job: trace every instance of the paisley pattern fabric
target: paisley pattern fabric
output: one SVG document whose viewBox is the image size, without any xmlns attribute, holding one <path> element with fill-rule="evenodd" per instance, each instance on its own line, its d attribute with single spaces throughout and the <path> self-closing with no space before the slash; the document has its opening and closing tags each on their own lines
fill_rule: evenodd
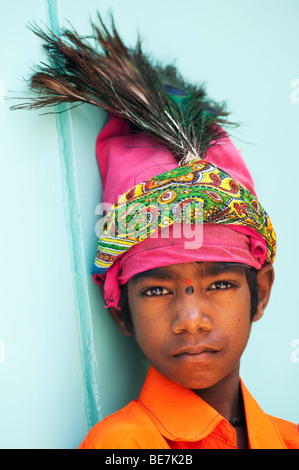
<svg viewBox="0 0 299 470">
<path fill-rule="evenodd" d="M 176 168 L 138 184 L 121 196 L 108 212 L 103 223 L 103 230 L 99 240 L 97 256 L 95 261 L 94 272 L 99 273 L 105 273 L 118 257 L 134 245 L 154 235 L 158 230 L 178 222 L 185 224 L 195 223 L 228 224 L 250 227 L 259 233 L 267 243 L 267 257 L 266 261 L 273 262 L 276 250 L 276 239 L 272 224 L 269 217 L 254 195 L 229 176 L 226 172 L 207 162 L 200 160 Z"/>
</svg>

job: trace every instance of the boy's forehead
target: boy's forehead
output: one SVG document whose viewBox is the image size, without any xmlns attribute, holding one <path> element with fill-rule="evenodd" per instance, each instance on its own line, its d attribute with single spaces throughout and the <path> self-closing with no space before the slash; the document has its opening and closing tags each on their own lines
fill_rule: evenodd
<svg viewBox="0 0 299 470">
<path fill-rule="evenodd" d="M 232 271 L 244 272 L 244 266 L 238 263 L 220 262 L 196 262 L 176 264 L 151 269 L 137 274 L 131 279 L 134 284 L 140 281 L 151 278 L 160 279 L 170 280 L 174 280 L 183 277 L 185 272 L 190 273 L 190 268 L 193 272 L 193 274 L 202 277 L 206 277 L 220 274 L 225 272 Z"/>
</svg>

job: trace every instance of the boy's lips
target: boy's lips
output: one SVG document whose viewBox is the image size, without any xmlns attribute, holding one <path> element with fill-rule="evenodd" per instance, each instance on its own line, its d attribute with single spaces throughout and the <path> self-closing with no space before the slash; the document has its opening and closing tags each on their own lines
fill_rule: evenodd
<svg viewBox="0 0 299 470">
<path fill-rule="evenodd" d="M 186 345 L 172 353 L 171 356 L 176 359 L 185 361 L 190 362 L 199 362 L 207 360 L 211 358 L 215 354 L 220 351 L 214 347 L 207 345 Z"/>
</svg>

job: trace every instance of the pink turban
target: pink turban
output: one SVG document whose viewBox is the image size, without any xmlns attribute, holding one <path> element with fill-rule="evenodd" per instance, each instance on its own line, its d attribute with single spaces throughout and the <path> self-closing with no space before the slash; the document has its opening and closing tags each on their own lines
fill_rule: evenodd
<svg viewBox="0 0 299 470">
<path fill-rule="evenodd" d="M 116 307 L 119 301 L 120 287 L 136 274 L 151 269 L 168 265 L 196 261 L 214 261 L 243 263 L 252 266 L 256 269 L 260 269 L 266 260 L 267 248 L 266 242 L 262 235 L 251 227 L 238 225 L 203 223 L 201 229 L 201 242 L 199 248 L 184 249 L 187 240 L 183 233 L 180 238 L 174 237 L 174 226 L 169 230 L 167 238 L 163 236 L 163 229 L 158 237 L 150 237 L 131 247 L 123 254 L 115 259 L 113 263 L 105 273 L 100 273 L 95 269 L 93 275 L 94 281 L 99 284 L 104 283 L 105 300 L 110 307 Z M 133 133 L 128 123 L 112 115 L 97 139 L 96 152 L 103 185 L 103 203 L 115 204 L 123 193 L 141 183 L 163 173 L 176 168 L 178 164 L 173 155 L 156 140 L 142 133 Z M 249 171 L 241 155 L 227 135 L 217 144 L 209 148 L 205 161 L 222 170 L 256 197 L 253 181 Z"/>
</svg>

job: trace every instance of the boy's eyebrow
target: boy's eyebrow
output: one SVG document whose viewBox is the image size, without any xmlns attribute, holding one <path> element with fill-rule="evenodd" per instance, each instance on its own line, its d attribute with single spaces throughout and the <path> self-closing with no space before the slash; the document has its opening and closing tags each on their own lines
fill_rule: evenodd
<svg viewBox="0 0 299 470">
<path fill-rule="evenodd" d="M 154 278 L 162 280 L 173 280 L 179 276 L 174 272 L 169 270 L 167 270 L 160 268 L 155 268 L 150 270 L 139 273 L 133 276 L 132 280 L 134 285 L 140 281 L 145 280 L 150 278 Z"/>
<path fill-rule="evenodd" d="M 244 273 L 244 265 L 238 263 L 220 262 L 212 262 L 206 263 L 198 262 L 198 263 L 201 267 L 200 271 L 199 271 L 202 276 L 213 276 L 226 273 L 230 271 L 233 272 Z"/>
</svg>

